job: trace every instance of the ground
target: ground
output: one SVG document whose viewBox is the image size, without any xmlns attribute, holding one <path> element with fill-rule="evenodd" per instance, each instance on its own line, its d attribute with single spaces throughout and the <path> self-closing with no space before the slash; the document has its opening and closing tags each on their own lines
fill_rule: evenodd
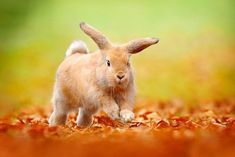
<svg viewBox="0 0 235 157">
<path fill-rule="evenodd" d="M 47 156 L 131 156 L 158 156 L 191 157 L 222 156 L 224 157 L 235 156 L 235 99 L 226 100 L 214 101 L 202 103 L 195 106 L 187 107 L 181 100 L 175 100 L 160 102 L 140 102 L 135 109 L 136 118 L 131 122 L 126 124 L 117 121 L 113 121 L 103 113 L 97 114 L 94 118 L 93 125 L 89 128 L 83 129 L 76 126 L 75 120 L 76 114 L 70 115 L 66 126 L 48 127 L 48 117 L 52 109 L 41 107 L 29 108 L 19 111 L 10 113 L 0 118 L 0 157 L 23 157 L 32 156 L 36 157 Z"/>
</svg>

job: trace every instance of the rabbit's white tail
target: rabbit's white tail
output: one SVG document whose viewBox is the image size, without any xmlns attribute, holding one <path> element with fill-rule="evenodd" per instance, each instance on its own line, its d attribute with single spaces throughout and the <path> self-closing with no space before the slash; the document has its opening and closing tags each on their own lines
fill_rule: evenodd
<svg viewBox="0 0 235 157">
<path fill-rule="evenodd" d="M 66 52 L 66 57 L 67 57 L 75 53 L 80 53 L 84 54 L 88 53 L 88 49 L 87 46 L 83 41 L 79 40 L 76 40 L 72 42 Z"/>
</svg>

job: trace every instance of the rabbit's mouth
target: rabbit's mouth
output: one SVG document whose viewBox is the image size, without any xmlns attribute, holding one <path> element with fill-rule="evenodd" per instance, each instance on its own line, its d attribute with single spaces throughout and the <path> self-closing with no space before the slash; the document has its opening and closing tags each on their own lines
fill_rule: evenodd
<svg viewBox="0 0 235 157">
<path fill-rule="evenodd" d="M 124 79 L 120 80 L 121 79 L 116 79 L 116 84 L 120 85 L 124 83 L 126 81 Z"/>
<path fill-rule="evenodd" d="M 117 82 L 119 86 L 120 85 L 122 84 L 122 81 L 119 81 Z"/>
<path fill-rule="evenodd" d="M 127 84 L 127 80 L 125 79 L 123 80 L 116 80 L 116 85 L 120 87 L 125 87 Z"/>
</svg>

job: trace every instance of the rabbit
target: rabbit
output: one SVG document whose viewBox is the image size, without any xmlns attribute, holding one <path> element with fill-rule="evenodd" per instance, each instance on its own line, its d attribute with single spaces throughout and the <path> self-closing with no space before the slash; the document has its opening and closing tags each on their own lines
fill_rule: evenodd
<svg viewBox="0 0 235 157">
<path fill-rule="evenodd" d="M 88 53 L 89 50 L 84 42 L 79 40 L 72 42 L 66 52 L 66 57 L 59 66 L 58 70 L 57 70 L 52 99 L 53 111 L 49 119 L 49 126 L 60 125 L 65 125 L 68 113 L 72 111 L 78 112 L 78 114 L 76 122 L 79 127 L 89 127 L 92 123 L 92 117 L 98 110 L 102 109 L 112 120 L 119 120 L 123 122 L 129 122 L 134 119 L 134 115 L 133 111 L 135 95 L 135 89 L 134 78 L 130 62 L 130 58 L 132 54 L 135 54 L 152 45 L 158 43 L 159 39 L 157 38 L 146 38 L 134 40 L 127 43 L 126 44 L 116 45 L 110 42 L 109 39 L 100 32 L 91 26 L 81 21 L 80 26 L 81 30 L 85 32 L 97 45 L 99 49 L 92 53 Z"/>
</svg>

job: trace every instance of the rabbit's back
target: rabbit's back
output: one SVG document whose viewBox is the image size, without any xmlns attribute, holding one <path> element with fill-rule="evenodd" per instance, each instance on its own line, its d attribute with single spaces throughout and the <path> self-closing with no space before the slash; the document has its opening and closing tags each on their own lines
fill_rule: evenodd
<svg viewBox="0 0 235 157">
<path fill-rule="evenodd" d="M 99 55 L 98 53 L 82 54 L 77 53 L 70 56 L 66 58 L 65 59 L 61 64 L 58 69 L 56 77 L 56 83 L 55 88 L 58 88 L 54 91 L 60 93 L 60 98 L 62 97 L 67 103 L 70 108 L 76 108 L 83 105 L 88 104 L 93 104 L 96 98 L 99 97 L 99 89 L 96 87 L 95 72 L 97 64 L 96 62 Z"/>
</svg>

